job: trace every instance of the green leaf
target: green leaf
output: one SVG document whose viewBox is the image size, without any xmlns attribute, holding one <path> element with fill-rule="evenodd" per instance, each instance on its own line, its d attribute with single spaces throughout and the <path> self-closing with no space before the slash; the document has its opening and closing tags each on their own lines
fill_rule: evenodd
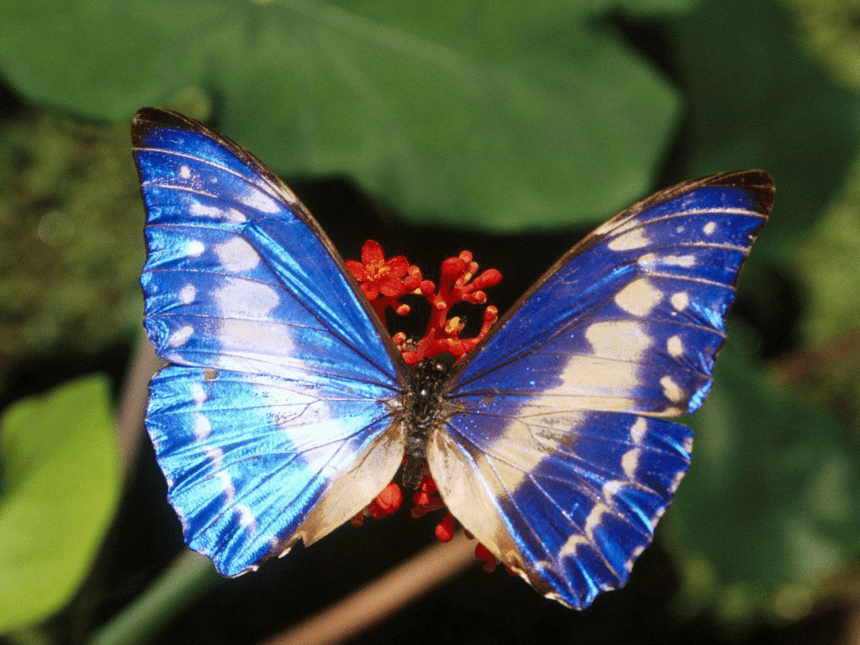
<svg viewBox="0 0 860 645">
<path fill-rule="evenodd" d="M 849 432 L 834 419 L 775 386 L 730 345 L 720 356 L 714 388 L 702 410 L 690 419 L 695 435 L 691 470 L 681 485 L 666 522 L 669 536 L 676 540 L 677 552 L 686 583 L 683 603 L 688 611 L 711 606 L 727 619 L 748 619 L 761 612 L 784 614 L 778 603 L 789 590 L 805 589 L 808 597 L 817 582 L 860 552 L 860 496 L 860 455 L 850 450 Z"/>
<path fill-rule="evenodd" d="M 177 88 L 192 82 L 203 73 L 202 49 L 189 45 L 206 25 L 217 21 L 224 9 L 237 3 L 227 0 L 191 0 L 176 4 L 182 10 L 172 11 L 173 4 L 162 2 L 156 13 L 150 15 L 148 3 L 105 0 L 50 0 L 36 3 L 14 0 L 4 4 L 4 19 L 0 24 L 0 63 L 5 81 L 32 101 L 57 106 L 86 117 L 120 120 L 167 88 Z"/>
<path fill-rule="evenodd" d="M 109 383 L 102 375 L 71 382 L 43 396 L 24 399 L 11 406 L 0 419 L 0 454 L 3 460 L 4 493 L 0 501 L 0 632 L 31 625 L 45 619 L 69 601 L 85 577 L 116 507 L 120 488 L 119 461 L 109 397 Z"/>
<path fill-rule="evenodd" d="M 48 3 L 13 0 L 0 27 L 0 72 L 25 96 L 95 118 L 127 118 L 143 104 L 163 103 L 192 84 L 218 98 L 219 127 L 283 175 L 347 174 L 411 218 L 499 230 L 553 227 L 606 216 L 649 190 L 680 107 L 678 97 L 665 79 L 625 44 L 621 36 L 600 13 L 616 9 L 613 3 L 534 1 L 527 11 L 501 10 L 497 4 L 479 0 L 443 0 L 432 3 L 407 3 L 385 0 L 246 2 L 229 1 L 176 3 L 169 0 L 65 1 L 62 13 Z M 630 1 L 637 14 L 685 5 L 679 0 Z"/>
<path fill-rule="evenodd" d="M 757 247 L 759 252 L 780 253 L 785 242 L 811 227 L 843 183 L 860 141 L 860 97 L 836 85 L 819 65 L 808 57 L 796 37 L 796 26 L 783 4 L 772 0 L 713 0 L 700 4 L 699 9 L 670 23 L 672 58 L 690 103 L 684 151 L 679 151 L 680 177 L 687 178 L 729 169 L 760 167 L 773 174 L 778 193 L 773 216 Z"/>
</svg>

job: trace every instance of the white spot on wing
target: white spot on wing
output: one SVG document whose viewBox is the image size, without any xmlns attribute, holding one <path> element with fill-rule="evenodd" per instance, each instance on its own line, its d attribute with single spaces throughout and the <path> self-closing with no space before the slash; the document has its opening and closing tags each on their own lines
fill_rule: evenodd
<svg viewBox="0 0 860 645">
<path fill-rule="evenodd" d="M 283 210 L 283 206 L 279 203 L 258 189 L 250 188 L 249 189 L 236 195 L 236 199 L 242 203 L 250 207 L 266 213 L 277 213 Z"/>
<path fill-rule="evenodd" d="M 681 340 L 678 335 L 674 335 L 668 339 L 667 344 L 667 349 L 670 354 L 674 357 L 679 357 L 683 355 L 683 345 Z"/>
<path fill-rule="evenodd" d="M 640 256 L 638 260 L 638 265 L 643 265 L 654 264 L 660 266 L 675 266 L 685 268 L 690 268 L 696 265 L 698 261 L 695 255 L 661 255 L 653 253 L 647 253 Z"/>
<path fill-rule="evenodd" d="M 190 178 L 191 177 L 191 173 L 190 168 L 186 165 L 182 165 L 179 172 L 179 177 L 186 180 Z"/>
<path fill-rule="evenodd" d="M 683 441 L 682 446 L 687 453 L 690 454 L 692 449 L 693 439 L 692 435 L 688 435 Z"/>
<path fill-rule="evenodd" d="M 626 452 L 623 456 L 621 462 L 622 467 L 627 478 L 633 480 L 638 466 L 641 450 L 640 448 L 635 448 Z"/>
<path fill-rule="evenodd" d="M 668 488 L 670 492 L 676 491 L 682 479 L 685 475 L 686 471 L 680 469 L 675 475 L 671 483 Z M 657 518 L 658 520 L 660 516 L 658 514 Z M 654 521 L 656 522 L 656 518 Z"/>
<path fill-rule="evenodd" d="M 585 333 L 586 338 L 592 346 L 594 353 L 598 356 L 624 357 L 629 362 L 638 360 L 641 356 L 651 345 L 651 338 L 645 333 L 642 325 L 635 321 L 612 321 L 594 323 L 588 327 Z"/>
<path fill-rule="evenodd" d="M 247 220 L 246 216 L 241 212 L 233 208 L 229 208 L 223 209 L 216 206 L 209 206 L 196 202 L 192 202 L 189 207 L 189 211 L 192 215 L 225 220 L 229 222 L 238 224 L 243 223 Z"/>
<path fill-rule="evenodd" d="M 632 391 L 640 384 L 637 372 L 639 360 L 652 344 L 652 338 L 645 333 L 643 325 L 635 320 L 597 322 L 591 325 L 585 330 L 585 336 L 591 347 L 591 354 L 571 355 L 559 376 L 560 384 L 535 396 L 524 405 L 520 412 L 521 417 L 537 414 L 545 415 L 546 410 L 558 410 L 560 403 L 565 410 L 627 410 L 633 403 Z M 567 420 L 569 428 L 579 421 L 571 418 L 559 418 L 559 422 Z"/>
<path fill-rule="evenodd" d="M 240 525 L 249 529 L 252 533 L 256 531 L 257 526 L 255 517 L 249 507 L 243 504 L 238 504 L 233 507 L 239 516 Z"/>
<path fill-rule="evenodd" d="M 215 334 L 222 353 L 237 361 L 229 365 L 233 369 L 258 369 L 267 370 L 274 364 L 294 364 L 296 359 L 290 356 L 295 345 L 291 326 L 267 320 L 270 311 L 280 303 L 280 293 L 267 284 L 239 279 L 227 279 L 220 288 L 213 292 L 213 298 L 222 319 Z M 256 362 L 263 361 L 268 367 Z"/>
<path fill-rule="evenodd" d="M 226 470 L 220 470 L 215 475 L 221 483 L 223 492 L 226 498 L 226 503 L 231 503 L 235 498 L 235 487 L 229 474 Z"/>
<path fill-rule="evenodd" d="M 257 318 L 263 318 L 280 303 L 280 294 L 269 285 L 245 280 L 227 279 L 220 288 L 213 292 L 213 298 L 221 313 L 225 316 L 236 315 L 240 313 Z"/>
<path fill-rule="evenodd" d="M 209 446 L 203 446 L 202 450 L 211 463 L 214 475 L 221 483 L 222 491 L 226 498 L 226 504 L 231 503 L 235 497 L 235 488 L 228 472 L 223 469 L 223 461 L 224 453 L 220 448 Z"/>
<path fill-rule="evenodd" d="M 203 451 L 207 458 L 212 461 L 213 465 L 216 469 L 220 469 L 223 464 L 223 451 L 216 447 L 208 446 L 204 446 Z"/>
<path fill-rule="evenodd" d="M 202 384 L 198 383 L 194 383 L 191 387 L 191 397 L 195 404 L 195 405 L 200 406 L 206 401 L 207 397 L 205 390 Z"/>
<path fill-rule="evenodd" d="M 568 556 L 575 557 L 577 550 L 580 545 L 588 544 L 588 540 L 581 533 L 573 533 L 568 539 L 559 551 L 557 558 L 559 561 L 563 559 L 563 557 Z"/>
<path fill-rule="evenodd" d="M 240 237 L 236 236 L 230 240 L 214 247 L 215 252 L 222 264 L 224 268 L 232 271 L 245 272 L 254 268 L 260 263 L 260 256 L 249 243 Z"/>
<path fill-rule="evenodd" d="M 193 327 L 186 325 L 173 332 L 168 341 L 168 345 L 171 347 L 180 347 L 186 343 L 194 332 Z"/>
<path fill-rule="evenodd" d="M 206 416 L 201 413 L 197 412 L 194 415 L 194 428 L 193 432 L 196 438 L 200 440 L 204 439 L 211 434 L 211 424 Z"/>
<path fill-rule="evenodd" d="M 611 513 L 610 509 L 604 502 L 597 502 L 585 520 L 584 531 L 589 541 L 593 540 L 593 536 L 595 528 L 600 525 L 602 516 L 607 513 Z"/>
<path fill-rule="evenodd" d="M 630 559 L 626 560 L 625 567 L 627 571 L 631 571 L 634 563 L 644 550 L 646 548 L 643 546 L 637 546 L 631 553 Z"/>
<path fill-rule="evenodd" d="M 643 417 L 638 417 L 630 429 L 630 437 L 637 444 L 642 442 L 647 429 L 647 420 Z"/>
<path fill-rule="evenodd" d="M 660 384 L 663 388 L 664 395 L 671 401 L 676 402 L 681 402 L 684 398 L 684 392 L 672 378 L 667 375 L 660 380 Z"/>
<path fill-rule="evenodd" d="M 615 302 L 620 308 L 629 313 L 636 316 L 647 316 L 661 300 L 663 296 L 662 292 L 656 288 L 646 279 L 637 279 L 625 286 L 615 297 Z"/>
<path fill-rule="evenodd" d="M 673 307 L 678 311 L 683 311 L 689 304 L 689 295 L 685 292 L 678 292 L 673 294 L 670 300 Z"/>
<path fill-rule="evenodd" d="M 703 232 L 707 235 L 712 235 L 715 231 L 718 225 L 713 221 L 709 221 L 703 228 Z"/>
<path fill-rule="evenodd" d="M 698 261 L 695 255 L 667 255 L 659 258 L 659 262 L 664 265 L 675 266 L 686 268 L 690 268 L 696 265 Z"/>
<path fill-rule="evenodd" d="M 205 245 L 201 241 L 197 240 L 190 240 L 186 245 L 185 250 L 185 254 L 190 257 L 198 257 L 204 253 L 205 249 Z"/>
<path fill-rule="evenodd" d="M 610 509 L 604 502 L 596 502 L 586 519 L 583 529 L 583 533 L 575 533 L 571 535 L 559 551 L 557 558 L 559 560 L 566 556 L 575 556 L 577 549 L 580 545 L 592 543 L 594 530 L 600 524 L 602 517 L 605 513 L 611 513 Z"/>
<path fill-rule="evenodd" d="M 621 235 L 614 239 L 607 245 L 610 250 L 617 251 L 624 251 L 631 250 L 648 246 L 651 242 L 649 238 L 644 233 L 641 228 L 637 228 Z"/>
<path fill-rule="evenodd" d="M 189 304 L 193 302 L 196 297 L 196 289 L 192 284 L 187 284 L 181 289 L 179 293 L 179 297 L 180 301 L 184 304 Z"/>
</svg>

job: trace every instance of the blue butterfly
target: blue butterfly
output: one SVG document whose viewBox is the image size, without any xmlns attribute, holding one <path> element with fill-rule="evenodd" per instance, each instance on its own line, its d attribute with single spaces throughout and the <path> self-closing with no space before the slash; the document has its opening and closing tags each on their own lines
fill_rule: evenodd
<svg viewBox="0 0 860 645">
<path fill-rule="evenodd" d="M 445 504 L 466 529 L 539 592 L 577 609 L 589 605 L 600 591 L 623 586 L 689 465 L 692 432 L 664 418 L 697 410 L 710 388 L 715 357 L 725 338 L 724 321 L 739 271 L 775 197 L 770 176 L 758 170 L 714 175 L 667 189 L 624 210 L 569 251 L 505 314 L 472 353 L 446 372 L 437 361 L 413 371 L 406 364 L 327 236 L 294 194 L 250 153 L 198 122 L 165 110 L 144 108 L 133 123 L 134 152 L 148 218 L 145 233 L 148 255 L 142 274 L 146 332 L 167 365 L 151 381 L 146 423 L 189 547 L 208 556 L 221 574 L 232 577 L 256 568 L 271 555 L 284 555 L 300 538 L 308 546 L 356 515 L 393 479 L 407 449 L 410 461 L 426 459 Z"/>
</svg>

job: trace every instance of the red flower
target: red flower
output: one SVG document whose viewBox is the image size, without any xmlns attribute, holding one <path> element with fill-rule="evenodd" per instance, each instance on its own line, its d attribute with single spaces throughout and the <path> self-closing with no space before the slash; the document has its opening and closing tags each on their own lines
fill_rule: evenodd
<svg viewBox="0 0 860 645">
<path fill-rule="evenodd" d="M 498 564 L 497 558 L 482 544 L 478 543 L 475 549 L 475 555 L 478 560 L 480 560 L 485 571 L 489 573 L 493 572 Z"/>
<path fill-rule="evenodd" d="M 402 278 L 408 273 L 409 265 L 405 257 L 401 256 L 395 256 L 386 261 L 381 246 L 373 240 L 367 240 L 363 246 L 361 254 L 361 263 L 350 259 L 345 262 L 346 266 L 360 284 L 362 289 L 369 300 L 373 301 L 381 294 L 386 297 L 395 298 L 404 294 Z"/>
</svg>

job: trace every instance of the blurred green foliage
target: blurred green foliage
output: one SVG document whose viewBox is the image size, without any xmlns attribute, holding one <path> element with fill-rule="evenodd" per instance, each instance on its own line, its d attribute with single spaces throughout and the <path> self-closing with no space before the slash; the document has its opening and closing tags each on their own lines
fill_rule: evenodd
<svg viewBox="0 0 860 645">
<path fill-rule="evenodd" d="M 689 421 L 695 432 L 693 464 L 665 522 L 675 544 L 684 579 L 684 593 L 675 606 L 688 616 L 710 605 L 723 619 L 736 624 L 748 624 L 763 615 L 796 620 L 811 610 L 820 578 L 833 574 L 841 564 L 860 553 L 860 456 L 852 447 L 846 428 L 825 410 L 815 408 L 778 387 L 731 341 L 721 354 L 714 387 L 706 406 Z"/>
<path fill-rule="evenodd" d="M 163 104 L 199 118 L 215 117 L 218 127 L 284 175 L 297 176 L 347 175 L 411 220 L 505 232 L 595 223 L 662 184 L 732 168 L 764 167 L 776 178 L 777 204 L 740 284 L 742 300 L 783 324 L 773 303 L 789 298 L 768 275 L 779 275 L 802 294 L 801 345 L 781 349 L 798 352 L 860 329 L 860 275 L 859 68 L 854 12 L 834 0 L 746 0 L 579 2 L 541 0 L 515 8 L 477 0 L 413 4 L 387 0 L 250 2 L 241 0 L 52 2 L 7 1 L 0 27 L 0 75 L 15 92 L 35 106 L 26 119 L 0 121 L 0 355 L 17 358 L 64 344 L 95 348 L 140 325 L 137 273 L 142 260 L 141 215 L 127 141 L 129 117 L 142 105 Z M 676 605 L 682 615 L 711 611 L 735 627 L 764 618 L 799 619 L 819 601 L 827 577 L 857 556 L 860 359 L 848 353 L 801 380 L 781 385 L 755 355 L 762 343 L 760 329 L 731 325 L 733 343 L 720 358 L 713 395 L 692 422 L 697 432 L 692 469 L 660 529 L 681 572 L 682 586 Z M 118 124 L 96 127 L 47 110 Z"/>
<path fill-rule="evenodd" d="M 79 351 L 97 351 L 138 326 L 141 310 L 137 276 L 143 262 L 142 223 L 136 174 L 130 161 L 127 124 L 101 128 L 48 113 L 40 113 L 24 120 L 0 121 L 0 355 L 7 363 L 28 355 L 55 351 L 59 346 L 74 347 Z"/>
<path fill-rule="evenodd" d="M 855 163 L 844 189 L 828 210 L 819 225 L 808 235 L 792 246 L 791 262 L 805 289 L 807 310 L 804 319 L 804 331 L 807 338 L 814 342 L 822 342 L 844 335 L 846 330 L 856 329 L 860 320 L 860 289 L 857 282 L 860 277 L 860 190 L 860 164 Z"/>
<path fill-rule="evenodd" d="M 109 383 L 104 377 L 96 376 L 73 381 L 42 396 L 20 400 L 6 410 L 0 419 L 0 452 L 3 458 L 3 488 L 0 497 L 0 633 L 42 621 L 69 601 L 87 574 L 118 502 L 120 487 L 119 457 L 109 397 Z"/>
<path fill-rule="evenodd" d="M 845 180 L 848 169 L 856 154 L 860 125 L 857 94 L 833 83 L 826 72 L 804 52 L 790 14 L 779 2 L 767 1 L 722 0 L 703 3 L 699 10 L 670 23 L 673 60 L 687 93 L 689 114 L 685 127 L 685 145 L 678 153 L 683 177 L 693 177 L 729 168 L 754 166 L 764 168 L 775 178 L 778 209 L 756 247 L 756 253 L 783 253 L 786 245 L 811 228 Z"/>
</svg>

